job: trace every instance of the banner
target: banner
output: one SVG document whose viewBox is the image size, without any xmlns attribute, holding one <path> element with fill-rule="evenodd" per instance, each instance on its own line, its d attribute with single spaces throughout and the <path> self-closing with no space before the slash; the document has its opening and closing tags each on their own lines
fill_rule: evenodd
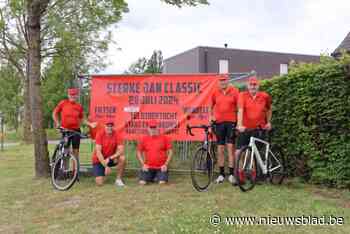
<svg viewBox="0 0 350 234">
<path fill-rule="evenodd" d="M 126 140 L 135 140 L 147 134 L 147 123 L 152 119 L 158 121 L 161 132 L 167 135 L 173 140 L 181 141 L 190 140 L 203 140 L 203 131 L 199 130 L 193 130 L 194 136 L 186 135 L 186 124 L 191 125 L 208 124 L 210 109 L 210 98 L 217 85 L 219 75 L 215 74 L 178 75 L 165 74 L 159 75 L 96 75 L 92 76 L 92 83 L 89 121 L 98 121 L 100 125 L 109 121 L 113 121 L 118 131 L 122 131 Z"/>
</svg>

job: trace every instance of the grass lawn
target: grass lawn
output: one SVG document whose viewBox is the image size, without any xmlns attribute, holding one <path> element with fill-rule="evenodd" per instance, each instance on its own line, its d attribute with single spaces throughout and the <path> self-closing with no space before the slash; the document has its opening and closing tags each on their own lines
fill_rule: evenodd
<svg viewBox="0 0 350 234">
<path fill-rule="evenodd" d="M 33 179 L 33 146 L 22 146 L 8 147 L 4 152 L 0 152 L 0 233 L 152 233 L 304 233 L 350 233 L 350 191 L 328 189 L 299 183 L 295 181 L 289 181 L 284 185 L 280 187 L 269 185 L 258 185 L 252 192 L 244 193 L 227 183 L 212 186 L 208 192 L 198 193 L 192 187 L 189 175 L 171 175 L 169 184 L 164 186 L 152 185 L 142 187 L 138 186 L 136 177 L 134 172 L 129 172 L 125 178 L 126 188 L 117 188 L 113 185 L 114 175 L 109 178 L 106 185 L 102 187 L 96 187 L 92 177 L 84 177 L 70 190 L 66 192 L 55 191 L 52 187 L 49 179 Z M 283 225 L 270 226 L 266 225 L 234 225 L 230 226 L 223 223 L 215 227 L 209 224 L 210 217 L 216 213 L 220 214 L 223 219 L 227 216 L 310 216 L 331 215 L 344 218 L 345 225 L 330 226 L 310 225 L 291 226 Z"/>
</svg>

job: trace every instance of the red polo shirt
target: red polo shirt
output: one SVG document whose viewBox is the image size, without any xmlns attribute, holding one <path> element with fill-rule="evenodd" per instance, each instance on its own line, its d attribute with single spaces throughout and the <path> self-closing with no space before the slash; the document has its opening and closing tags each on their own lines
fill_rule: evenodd
<svg viewBox="0 0 350 234">
<path fill-rule="evenodd" d="M 147 136 L 143 137 L 139 143 L 137 148 L 139 151 L 144 152 L 145 162 L 144 162 L 149 168 L 154 169 L 160 169 L 165 163 L 167 159 L 167 151 L 172 148 L 171 142 L 169 138 L 167 136 L 163 135 L 159 135 L 155 136 Z"/>
<path fill-rule="evenodd" d="M 212 97 L 212 105 L 214 108 L 214 115 L 218 123 L 227 121 L 232 122 L 236 122 L 237 120 L 237 105 L 239 93 L 238 89 L 232 86 L 228 86 L 225 91 L 222 90 L 218 88 L 213 94 Z"/>
<path fill-rule="evenodd" d="M 254 99 L 251 94 L 247 91 L 240 93 L 238 101 L 238 106 L 243 109 L 243 126 L 247 128 L 252 129 L 265 126 L 267 123 L 267 113 L 271 108 L 271 103 L 272 101 L 270 95 L 265 92 L 257 92 L 257 93 Z"/>
<path fill-rule="evenodd" d="M 83 108 L 80 104 L 76 102 L 72 102 L 67 99 L 63 100 L 55 107 L 54 112 L 55 115 L 59 113 L 61 114 L 61 126 L 66 129 L 75 130 L 80 128 L 81 121 L 83 118 Z"/>
<path fill-rule="evenodd" d="M 101 145 L 101 151 L 104 158 L 105 159 L 111 156 L 117 152 L 117 150 L 118 146 L 123 145 L 123 140 L 122 136 L 115 131 L 110 135 L 106 133 L 105 129 L 101 129 L 101 130 L 97 132 L 95 140 L 96 145 Z M 101 163 L 100 162 L 97 156 L 96 149 L 95 149 L 93 154 L 92 157 L 92 163 L 95 164 Z"/>
</svg>

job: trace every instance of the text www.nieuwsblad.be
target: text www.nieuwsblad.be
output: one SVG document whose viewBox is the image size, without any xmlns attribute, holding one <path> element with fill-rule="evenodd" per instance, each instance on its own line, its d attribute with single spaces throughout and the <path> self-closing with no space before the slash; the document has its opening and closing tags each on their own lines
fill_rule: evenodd
<svg viewBox="0 0 350 234">
<path fill-rule="evenodd" d="M 227 216 L 223 217 L 219 214 L 213 214 L 209 220 L 210 224 L 214 226 L 225 225 L 231 226 L 232 225 L 277 225 L 285 225 L 289 226 L 296 225 L 330 225 L 328 226 L 343 225 L 344 223 L 344 217 L 337 217 L 332 215 L 326 216 L 313 216 L 309 215 L 309 216 L 305 215 L 297 216 L 272 216 L 270 215 L 261 217 L 247 216 Z"/>
</svg>

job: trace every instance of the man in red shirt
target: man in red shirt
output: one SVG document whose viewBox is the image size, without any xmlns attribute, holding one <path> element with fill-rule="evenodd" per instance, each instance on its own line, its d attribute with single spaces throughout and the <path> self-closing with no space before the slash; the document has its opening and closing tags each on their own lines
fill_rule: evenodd
<svg viewBox="0 0 350 234">
<path fill-rule="evenodd" d="M 244 134 L 246 129 L 253 129 L 262 128 L 267 130 L 271 130 L 272 106 L 271 108 L 272 102 L 270 95 L 265 92 L 259 91 L 259 80 L 255 77 L 251 77 L 248 81 L 248 86 L 247 84 L 248 91 L 240 93 L 238 103 L 238 129 L 241 133 L 238 138 L 236 155 L 239 154 L 239 150 L 244 146 L 249 144 L 249 141 L 252 134 Z"/>
<path fill-rule="evenodd" d="M 153 182 L 156 181 L 160 184 L 165 184 L 168 180 L 168 166 L 172 156 L 172 147 L 171 142 L 167 136 L 160 134 L 158 127 L 158 122 L 153 120 L 148 123 L 148 129 L 149 135 L 142 138 L 139 143 L 137 149 L 137 157 L 141 165 L 140 179 L 139 184 L 144 185 L 149 182 Z"/>
<path fill-rule="evenodd" d="M 114 129 L 114 122 L 110 122 L 105 124 L 105 128 L 97 132 L 95 140 L 96 147 L 92 156 L 93 172 L 95 177 L 95 181 L 98 186 L 103 185 L 105 176 L 111 174 L 111 167 L 118 165 L 117 166 L 117 176 L 115 182 L 115 186 L 124 186 L 122 179 L 123 173 L 125 168 L 126 162 L 124 154 L 124 148 L 123 139 Z"/>
<path fill-rule="evenodd" d="M 68 99 L 62 100 L 55 108 L 53 112 L 53 118 L 56 127 L 60 127 L 70 130 L 80 132 L 80 127 L 83 122 L 89 126 L 93 128 L 96 126 L 96 123 L 91 123 L 87 121 L 83 121 L 84 114 L 83 113 L 83 108 L 77 101 L 79 94 L 79 90 L 75 88 L 72 88 L 67 90 L 68 95 Z M 79 155 L 80 139 L 80 135 L 73 135 L 69 140 L 69 145 L 72 144 L 73 153 L 77 158 Z M 60 124 L 59 118 L 62 122 Z"/>
<path fill-rule="evenodd" d="M 231 183 L 235 183 L 234 170 L 234 152 L 235 134 L 235 130 L 237 119 L 237 104 L 239 92 L 238 89 L 230 85 L 227 75 L 221 75 L 219 82 L 218 89 L 213 93 L 212 98 L 212 103 L 210 121 L 216 121 L 216 127 L 215 131 L 217 139 L 218 151 L 218 163 L 220 174 L 216 180 L 216 183 L 222 183 L 225 177 L 224 166 L 224 157 L 225 145 L 226 145 L 228 154 L 229 164 L 229 175 L 228 179 Z"/>
</svg>

